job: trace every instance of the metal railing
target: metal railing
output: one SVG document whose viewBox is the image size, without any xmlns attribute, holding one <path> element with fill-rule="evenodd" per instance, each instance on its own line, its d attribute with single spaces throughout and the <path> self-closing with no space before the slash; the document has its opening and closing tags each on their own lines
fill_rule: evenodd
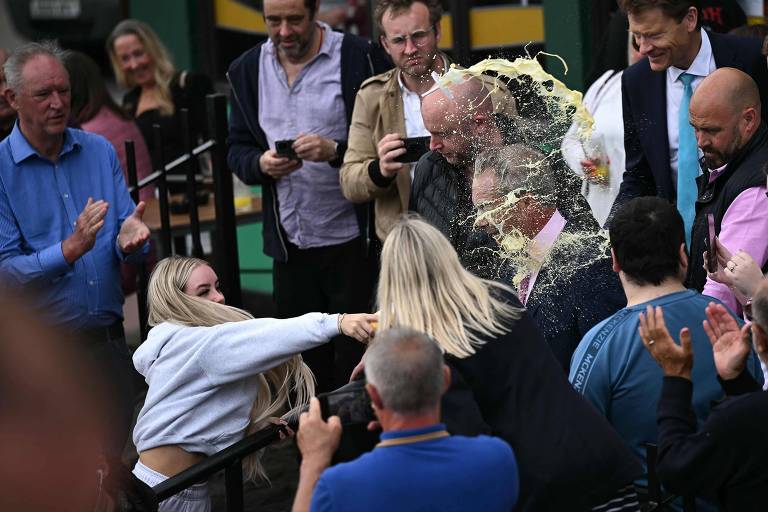
<svg viewBox="0 0 768 512">
<path fill-rule="evenodd" d="M 251 454 L 279 440 L 281 432 L 285 432 L 284 427 L 277 425 L 271 425 L 242 439 L 242 440 L 219 452 L 208 457 L 199 463 L 153 487 L 158 503 L 186 489 L 195 484 L 206 480 L 220 471 L 225 471 L 226 512 L 241 512 L 244 506 L 242 460 Z"/>
<path fill-rule="evenodd" d="M 648 488 L 648 503 L 649 507 L 645 512 L 656 512 L 673 511 L 672 503 L 678 499 L 682 499 L 683 507 L 683 512 L 696 512 L 696 502 L 694 496 L 688 495 L 680 497 L 676 495 L 666 494 L 662 489 L 661 483 L 656 472 L 658 452 L 658 445 L 651 443 L 646 443 L 646 467 Z"/>
<path fill-rule="evenodd" d="M 242 295 L 237 240 L 232 174 L 226 163 L 226 140 L 228 132 L 227 107 L 227 97 L 221 94 L 211 94 L 206 99 L 209 139 L 194 147 L 188 109 L 181 109 L 179 113 L 184 142 L 184 154 L 166 164 L 163 152 L 163 141 L 160 125 L 154 125 L 153 130 L 156 151 L 153 157 L 155 171 L 139 182 L 137 177 L 134 142 L 126 140 L 126 158 L 130 192 L 134 201 L 138 203 L 140 188 L 157 185 L 160 223 L 158 239 L 160 253 L 166 256 L 173 254 L 172 240 L 173 234 L 170 217 L 167 173 L 182 169 L 186 177 L 186 190 L 189 206 L 189 223 L 192 242 L 192 256 L 204 257 L 201 239 L 201 231 L 197 200 L 197 177 L 200 171 L 198 157 L 206 153 L 210 155 L 214 192 L 215 224 L 213 244 L 213 265 L 218 274 L 222 291 L 230 305 L 242 308 Z M 141 339 L 146 339 L 147 304 L 146 297 L 148 281 L 146 265 L 139 265 L 137 291 Z"/>
</svg>

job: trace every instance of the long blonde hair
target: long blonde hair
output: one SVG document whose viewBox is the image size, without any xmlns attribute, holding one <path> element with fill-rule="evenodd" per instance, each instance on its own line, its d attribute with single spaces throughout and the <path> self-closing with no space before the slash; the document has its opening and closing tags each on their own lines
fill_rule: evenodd
<svg viewBox="0 0 768 512">
<path fill-rule="evenodd" d="M 482 337 L 502 334 L 508 330 L 508 322 L 520 318 L 521 310 L 493 297 L 492 290 L 513 292 L 504 284 L 478 278 L 463 268 L 455 250 L 439 230 L 414 215 L 404 217 L 387 236 L 383 246 L 377 300 L 381 313 L 380 328 L 409 327 L 433 337 L 445 352 L 459 358 L 465 358 L 475 353 L 477 347 L 484 343 Z"/>
<path fill-rule="evenodd" d="M 173 115 L 175 108 L 173 102 L 170 85 L 176 71 L 169 52 L 152 28 L 145 23 L 134 19 L 126 19 L 117 24 L 107 39 L 107 50 L 117 82 L 123 87 L 132 88 L 137 85 L 123 71 L 115 51 L 115 42 L 117 38 L 126 35 L 135 35 L 153 60 L 155 68 L 154 77 L 158 95 L 157 100 L 159 109 L 161 114 L 167 116 Z"/>
<path fill-rule="evenodd" d="M 183 291 L 194 269 L 201 265 L 209 265 L 203 260 L 195 258 L 173 256 L 160 261 L 151 274 L 148 289 L 148 324 L 152 327 L 164 322 L 188 326 L 199 326 L 210 327 L 224 323 L 253 319 L 251 314 L 241 309 L 196 298 L 187 294 Z M 307 405 L 310 397 L 314 395 L 314 377 L 311 371 L 303 361 L 300 355 L 296 355 L 284 363 L 256 376 L 257 382 L 257 392 L 250 414 L 250 423 L 246 431 L 247 435 L 263 428 L 269 423 L 269 418 L 274 416 L 286 406 L 289 408 Z M 257 452 L 244 460 L 244 472 L 247 479 L 267 478 L 260 463 L 261 452 Z M 290 397 L 294 392 L 296 396 L 295 403 L 291 403 Z"/>
</svg>

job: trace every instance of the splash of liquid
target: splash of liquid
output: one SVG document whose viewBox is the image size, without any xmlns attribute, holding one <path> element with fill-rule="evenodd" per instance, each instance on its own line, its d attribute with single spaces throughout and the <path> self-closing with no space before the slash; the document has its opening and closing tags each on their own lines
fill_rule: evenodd
<svg viewBox="0 0 768 512">
<path fill-rule="evenodd" d="M 509 219 L 518 202 L 532 189 L 537 190 L 537 180 L 553 180 L 552 167 L 564 164 L 559 148 L 565 131 L 573 124 L 577 127 L 577 137 L 582 141 L 590 141 L 593 124 L 593 118 L 584 106 L 581 93 L 570 89 L 561 81 L 545 71 L 535 57 L 521 57 L 512 61 L 501 59 L 486 59 L 466 69 L 453 66 L 435 82 L 450 98 L 450 88 L 468 78 L 492 72 L 508 84 L 514 79 L 533 100 L 535 113 L 543 122 L 544 129 L 536 134 L 537 140 L 528 141 L 544 152 L 542 159 L 518 162 L 516 166 L 528 168 L 526 185 L 510 191 L 499 190 L 500 201 L 492 208 L 484 208 L 471 220 L 476 224 L 490 224 L 496 233 L 495 237 L 500 248 L 498 256 L 504 261 L 504 277 L 517 288 L 525 278 L 538 271 L 550 256 L 557 253 L 559 262 L 565 262 L 556 271 L 560 276 L 571 274 L 601 258 L 607 257 L 608 233 L 601 229 L 587 229 L 577 232 L 562 232 L 546 254 L 541 254 L 535 241 L 525 235 L 518 229 L 509 226 Z M 580 210 L 582 214 L 591 215 L 588 204 L 578 195 L 581 191 L 564 180 L 557 192 L 559 204 L 567 203 L 569 211 Z M 550 284 L 537 280 L 537 288 L 554 285 L 555 278 Z M 573 194 L 572 200 L 563 200 L 562 195 Z M 567 72 L 567 64 L 556 55 L 545 54 L 560 59 Z M 570 174 L 570 179 L 575 180 L 574 175 Z M 592 256 L 585 258 L 585 253 Z"/>
</svg>

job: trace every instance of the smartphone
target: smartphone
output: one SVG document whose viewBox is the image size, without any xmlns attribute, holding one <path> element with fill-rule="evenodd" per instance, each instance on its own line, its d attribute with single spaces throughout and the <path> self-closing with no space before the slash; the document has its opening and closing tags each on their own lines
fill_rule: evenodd
<svg viewBox="0 0 768 512">
<path fill-rule="evenodd" d="M 367 424 L 374 419 L 370 399 L 364 387 L 365 381 L 355 381 L 337 390 L 327 393 L 319 394 L 318 398 L 320 402 L 322 416 L 324 420 L 331 416 L 337 416 L 340 418 L 342 425 L 361 424 Z"/>
<path fill-rule="evenodd" d="M 404 147 L 406 148 L 406 152 L 393 160 L 402 163 L 410 163 L 417 162 L 421 156 L 428 152 L 431 137 L 427 136 L 425 137 L 415 137 L 402 139 L 404 143 Z"/>
<path fill-rule="evenodd" d="M 707 216 L 708 227 L 707 248 L 707 270 L 711 273 L 715 273 L 718 267 L 716 241 L 714 214 L 710 213 Z"/>
<path fill-rule="evenodd" d="M 275 150 L 276 154 L 280 156 L 287 157 L 294 160 L 299 160 L 299 159 L 293 147 L 295 140 L 289 139 L 284 140 L 279 140 L 275 141 Z"/>
</svg>

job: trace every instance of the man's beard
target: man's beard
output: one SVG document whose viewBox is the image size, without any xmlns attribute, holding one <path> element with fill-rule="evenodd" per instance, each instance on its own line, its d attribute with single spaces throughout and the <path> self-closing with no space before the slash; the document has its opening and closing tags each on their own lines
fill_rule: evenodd
<svg viewBox="0 0 768 512">
<path fill-rule="evenodd" d="M 408 69 L 400 69 L 403 73 L 417 79 L 423 79 L 431 77 L 431 73 L 436 70 L 436 63 L 439 56 L 435 53 L 430 56 L 428 55 L 424 55 L 425 59 L 425 64 L 420 64 Z M 418 53 L 417 56 L 421 56 Z"/>
<path fill-rule="evenodd" d="M 704 155 L 705 162 L 708 168 L 713 170 L 718 169 L 731 162 L 743 146 L 742 142 L 742 138 L 739 133 L 735 133 L 733 143 L 724 151 L 713 151 L 711 156 Z"/>
</svg>

